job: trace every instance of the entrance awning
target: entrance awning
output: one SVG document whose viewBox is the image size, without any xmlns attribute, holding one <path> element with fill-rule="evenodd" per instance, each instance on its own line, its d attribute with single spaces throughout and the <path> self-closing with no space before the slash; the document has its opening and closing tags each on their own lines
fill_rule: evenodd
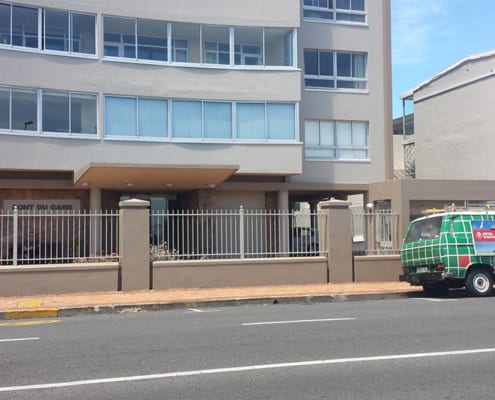
<svg viewBox="0 0 495 400">
<path fill-rule="evenodd" d="M 155 191 L 179 191 L 203 189 L 211 189 L 223 182 L 239 169 L 238 165 L 216 166 L 191 166 L 131 164 L 89 164 L 74 174 L 74 186 L 81 189 L 98 188 L 110 190 Z"/>
</svg>

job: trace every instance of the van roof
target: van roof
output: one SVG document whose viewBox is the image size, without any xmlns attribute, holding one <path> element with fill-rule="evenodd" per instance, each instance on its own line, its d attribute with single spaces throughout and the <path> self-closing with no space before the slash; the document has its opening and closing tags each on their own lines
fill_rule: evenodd
<svg viewBox="0 0 495 400">
<path fill-rule="evenodd" d="M 450 211 L 432 214 L 417 218 L 410 222 L 412 222 L 437 217 L 442 217 L 446 215 L 494 215 L 495 217 L 495 210 L 491 211 L 484 209 L 486 210 L 476 210 L 478 211 L 472 210 L 468 210 Z"/>
</svg>

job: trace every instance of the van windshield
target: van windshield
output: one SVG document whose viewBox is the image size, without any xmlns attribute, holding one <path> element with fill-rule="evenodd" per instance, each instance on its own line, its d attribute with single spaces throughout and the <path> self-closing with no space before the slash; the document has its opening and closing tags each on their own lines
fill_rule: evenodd
<svg viewBox="0 0 495 400">
<path fill-rule="evenodd" d="M 427 218 L 412 223 L 404 243 L 407 243 L 421 240 L 425 240 L 434 238 L 439 237 L 442 219 L 442 216 Z"/>
</svg>

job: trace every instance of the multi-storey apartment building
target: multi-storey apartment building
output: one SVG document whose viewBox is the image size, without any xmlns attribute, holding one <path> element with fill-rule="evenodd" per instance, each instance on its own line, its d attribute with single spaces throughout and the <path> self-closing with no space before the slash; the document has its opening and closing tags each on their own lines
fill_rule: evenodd
<svg viewBox="0 0 495 400">
<path fill-rule="evenodd" d="M 151 200 L 152 207 L 165 208 L 289 208 L 295 201 L 316 201 L 331 197 L 342 198 L 353 193 L 367 193 L 369 183 L 389 179 L 392 173 L 390 94 L 390 0 L 183 0 L 145 0 L 138 2 L 123 0 L 17 0 L 0 2 L 0 209 L 8 209 L 15 204 L 25 208 L 115 208 L 120 199 L 135 196 Z"/>
</svg>

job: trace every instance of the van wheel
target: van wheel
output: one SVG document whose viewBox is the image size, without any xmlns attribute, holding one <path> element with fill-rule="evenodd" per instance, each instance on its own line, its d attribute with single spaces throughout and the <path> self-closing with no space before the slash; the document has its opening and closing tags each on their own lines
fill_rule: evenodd
<svg viewBox="0 0 495 400">
<path fill-rule="evenodd" d="M 423 289 L 424 293 L 428 296 L 435 297 L 439 297 L 444 296 L 448 293 L 449 287 L 447 283 L 445 282 L 441 282 L 439 283 L 427 284 L 423 285 Z"/>
<path fill-rule="evenodd" d="M 477 268 L 470 271 L 466 278 L 465 285 L 466 289 L 470 295 L 478 297 L 486 296 L 490 294 L 492 290 L 493 283 L 493 279 L 491 273 L 485 269 L 481 269 Z"/>
</svg>

